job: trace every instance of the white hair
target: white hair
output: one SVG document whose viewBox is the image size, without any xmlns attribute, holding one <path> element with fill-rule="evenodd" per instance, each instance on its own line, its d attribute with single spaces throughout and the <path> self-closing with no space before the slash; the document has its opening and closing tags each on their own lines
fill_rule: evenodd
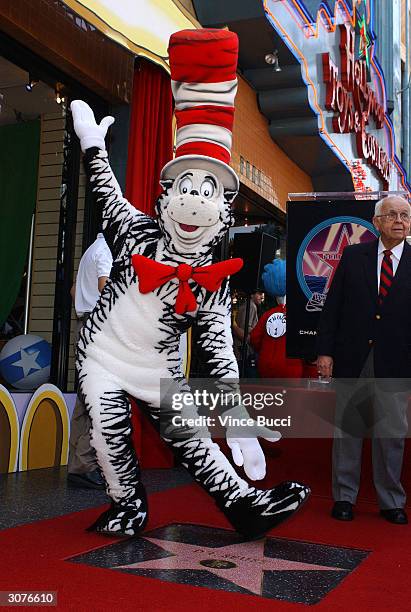
<svg viewBox="0 0 411 612">
<path fill-rule="evenodd" d="M 393 195 L 391 196 L 387 196 L 381 199 L 376 203 L 375 207 L 374 216 L 377 216 L 381 214 L 381 210 L 384 203 L 390 200 L 399 200 L 406 204 L 410 206 L 410 202 L 402 196 L 397 196 Z"/>
</svg>

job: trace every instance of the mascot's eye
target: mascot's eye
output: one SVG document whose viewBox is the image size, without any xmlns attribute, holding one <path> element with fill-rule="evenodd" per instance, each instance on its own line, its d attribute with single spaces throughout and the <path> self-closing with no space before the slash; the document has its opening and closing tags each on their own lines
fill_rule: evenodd
<svg viewBox="0 0 411 612">
<path fill-rule="evenodd" d="M 185 177 L 180 183 L 179 186 L 179 190 L 180 194 L 183 194 L 190 193 L 193 187 L 191 179 L 189 177 Z"/>
<path fill-rule="evenodd" d="M 205 180 L 202 184 L 200 190 L 201 195 L 206 198 L 210 198 L 214 195 L 215 187 L 213 183 L 209 180 Z"/>
</svg>

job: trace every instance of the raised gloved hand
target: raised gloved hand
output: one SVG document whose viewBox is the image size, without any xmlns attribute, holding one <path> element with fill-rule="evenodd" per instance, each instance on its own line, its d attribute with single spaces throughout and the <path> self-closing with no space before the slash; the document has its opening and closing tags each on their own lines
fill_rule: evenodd
<svg viewBox="0 0 411 612">
<path fill-rule="evenodd" d="M 81 100 L 76 100 L 71 103 L 70 107 L 73 117 L 74 129 L 80 141 L 80 145 L 83 152 L 92 147 L 96 147 L 102 150 L 106 150 L 105 141 L 105 137 L 108 129 L 115 121 L 114 117 L 110 116 L 104 117 L 101 122 L 97 124 L 92 110 L 88 104 Z"/>
<path fill-rule="evenodd" d="M 226 441 L 232 453 L 234 463 L 239 467 L 243 466 L 247 477 L 253 480 L 260 480 L 264 478 L 266 474 L 266 463 L 263 451 L 257 438 L 261 437 L 271 442 L 277 442 L 281 437 L 281 433 L 277 431 L 273 431 L 264 426 L 260 426 L 254 421 L 253 425 L 237 426 L 228 425 L 226 429 Z M 239 406 L 223 414 L 226 416 L 230 416 L 234 419 L 241 418 L 250 418 L 243 407 Z"/>
</svg>

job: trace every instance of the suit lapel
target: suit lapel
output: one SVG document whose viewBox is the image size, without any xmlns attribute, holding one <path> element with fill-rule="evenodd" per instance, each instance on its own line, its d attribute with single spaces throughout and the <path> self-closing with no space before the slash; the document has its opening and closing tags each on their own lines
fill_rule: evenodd
<svg viewBox="0 0 411 612">
<path fill-rule="evenodd" d="M 378 239 L 367 244 L 367 247 L 364 252 L 363 263 L 366 282 L 370 291 L 372 299 L 376 301 L 378 296 L 377 269 L 377 267 Z"/>
<path fill-rule="evenodd" d="M 409 278 L 411 262 L 411 248 L 405 240 L 403 252 L 401 257 L 389 291 L 386 299 L 388 299 L 393 289 L 395 290 L 396 285 L 403 284 L 407 277 Z"/>
</svg>

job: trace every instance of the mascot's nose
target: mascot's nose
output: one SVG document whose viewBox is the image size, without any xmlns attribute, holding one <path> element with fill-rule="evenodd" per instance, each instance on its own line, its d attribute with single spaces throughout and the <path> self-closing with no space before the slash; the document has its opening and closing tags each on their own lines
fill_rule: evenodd
<svg viewBox="0 0 411 612">
<path fill-rule="evenodd" d="M 193 195 L 198 196 L 199 194 L 200 193 L 196 190 L 192 190 L 190 193 L 190 195 Z"/>
</svg>

